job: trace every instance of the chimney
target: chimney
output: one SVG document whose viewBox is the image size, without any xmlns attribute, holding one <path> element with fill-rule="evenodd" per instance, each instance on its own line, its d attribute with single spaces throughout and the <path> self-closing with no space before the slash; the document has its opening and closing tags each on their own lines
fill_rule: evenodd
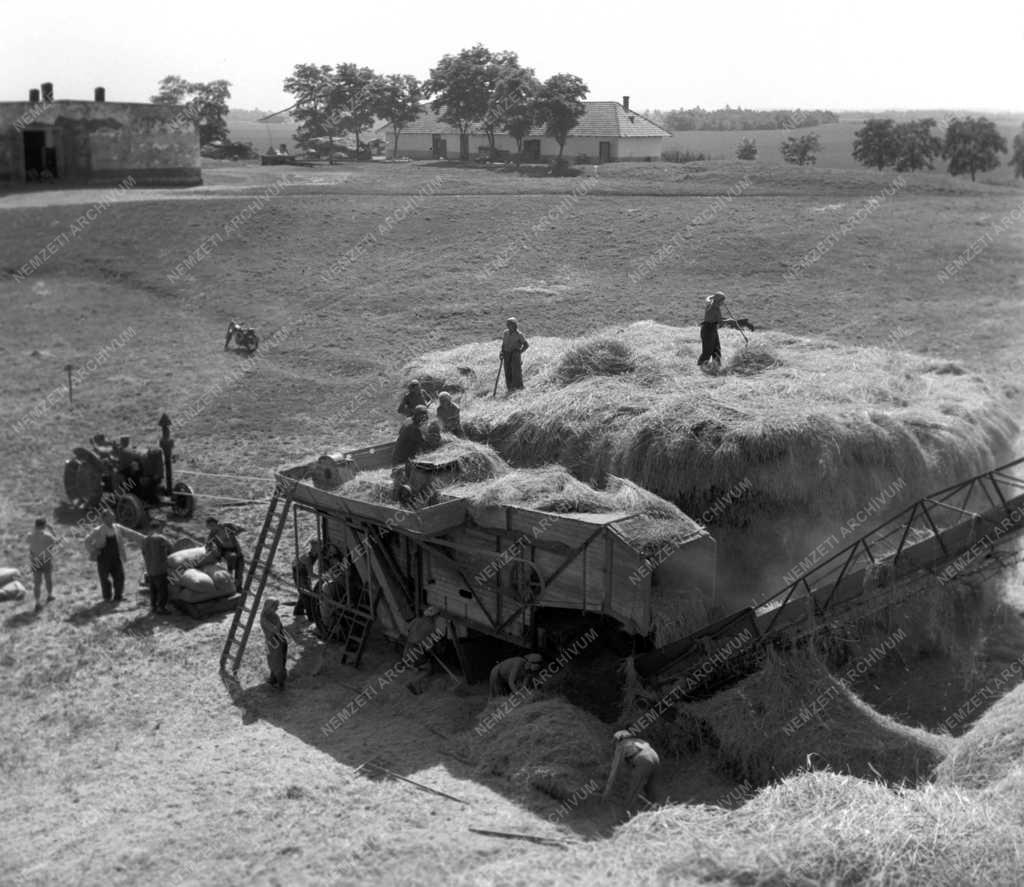
<svg viewBox="0 0 1024 887">
<path fill-rule="evenodd" d="M 34 103 L 38 103 L 40 98 L 40 91 L 37 89 L 30 89 L 29 94 L 29 102 Z"/>
<path fill-rule="evenodd" d="M 94 91 L 94 99 L 96 103 L 101 103 L 105 102 L 105 87 L 96 87 Z"/>
<path fill-rule="evenodd" d="M 622 97 L 622 104 L 625 111 L 629 112 L 629 97 L 630 96 L 626 95 Z"/>
<path fill-rule="evenodd" d="M 42 101 L 46 103 L 50 103 L 54 101 L 53 94 L 53 83 L 45 82 L 41 85 L 42 97 Z"/>
</svg>

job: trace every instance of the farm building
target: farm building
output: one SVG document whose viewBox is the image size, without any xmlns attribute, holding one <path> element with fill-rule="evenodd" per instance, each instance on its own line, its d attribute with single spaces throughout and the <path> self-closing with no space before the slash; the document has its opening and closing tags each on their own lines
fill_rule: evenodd
<svg viewBox="0 0 1024 887">
<path fill-rule="evenodd" d="M 94 101 L 54 100 L 52 84 L 43 84 L 42 90 L 31 89 L 28 101 L 0 103 L 0 184 L 12 185 L 35 182 L 83 185 L 112 185 L 130 178 L 135 186 L 177 186 L 202 184 L 198 134 L 196 124 L 182 109 L 174 106 L 106 101 L 103 87 L 95 89 Z"/>
<path fill-rule="evenodd" d="M 672 134 L 629 108 L 629 96 L 624 96 L 621 103 L 608 101 L 585 102 L 585 112 L 578 125 L 569 133 L 563 156 L 571 160 L 593 163 L 658 160 L 661 156 L 663 138 Z M 473 156 L 488 150 L 487 136 L 482 129 L 475 128 L 463 137 L 455 127 L 440 120 L 436 114 L 425 108 L 423 116 L 400 132 L 398 144 L 398 155 L 417 159 L 457 159 L 460 155 Z M 559 147 L 555 139 L 546 135 L 542 127 L 535 127 L 523 142 L 523 161 L 540 163 L 558 157 Z M 505 132 L 495 134 L 495 149 L 515 154 L 516 141 Z M 394 133 L 389 125 L 375 131 L 379 137 L 387 139 L 390 154 L 394 146 Z"/>
</svg>

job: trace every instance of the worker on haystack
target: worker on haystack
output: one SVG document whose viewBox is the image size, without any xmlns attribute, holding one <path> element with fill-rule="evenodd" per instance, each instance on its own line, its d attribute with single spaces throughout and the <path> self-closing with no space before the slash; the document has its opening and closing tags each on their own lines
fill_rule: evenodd
<svg viewBox="0 0 1024 887">
<path fill-rule="evenodd" d="M 286 676 L 287 640 L 283 625 L 277 611 L 279 603 L 276 599 L 269 599 L 265 602 L 260 618 L 260 626 L 265 636 L 267 647 L 267 660 L 270 671 L 268 683 L 280 691 L 284 689 Z"/>
<path fill-rule="evenodd" d="M 437 418 L 441 425 L 442 430 L 450 434 L 461 435 L 460 407 L 453 401 L 450 393 L 442 390 L 439 394 L 439 402 L 436 411 Z"/>
<path fill-rule="evenodd" d="M 443 635 L 438 634 L 442 630 L 438 624 L 438 618 L 441 614 L 440 608 L 432 605 L 427 607 L 422 615 L 410 621 L 402 659 L 409 669 L 414 670 L 414 675 L 407 685 L 408 690 L 415 695 L 422 693 L 431 672 L 431 668 L 433 651 Z"/>
<path fill-rule="evenodd" d="M 211 516 L 206 521 L 208 536 L 206 542 L 207 550 L 224 560 L 227 570 L 233 574 L 237 592 L 241 592 L 243 583 L 245 559 L 237 538 L 240 528 L 228 523 L 222 524 L 215 518 Z"/>
<path fill-rule="evenodd" d="M 313 537 L 308 540 L 306 553 L 301 555 L 292 562 L 292 577 L 298 593 L 298 598 L 293 611 L 293 616 L 301 616 L 312 617 L 312 600 L 311 595 L 313 584 L 313 579 L 321 554 L 321 543 L 318 538 Z"/>
<path fill-rule="evenodd" d="M 503 334 L 501 348 L 501 359 L 504 370 L 507 392 L 510 393 L 514 391 L 523 389 L 522 368 L 522 354 L 529 347 L 529 343 L 518 328 L 518 323 L 516 317 L 509 317 L 506 321 L 506 329 Z"/>
<path fill-rule="evenodd" d="M 718 328 L 723 321 L 722 310 L 726 296 L 721 292 L 717 292 L 706 298 L 704 318 L 700 328 L 702 352 L 698 360 L 698 366 L 703 366 L 710 360 L 714 360 L 716 366 L 721 364 L 721 349 Z"/>
<path fill-rule="evenodd" d="M 427 407 L 431 403 L 431 399 L 427 393 L 421 387 L 420 383 L 416 378 L 409 382 L 407 391 L 403 396 L 398 405 L 398 412 L 410 418 L 412 417 L 417 406 Z"/>
<path fill-rule="evenodd" d="M 419 404 L 413 408 L 411 417 L 402 424 L 393 450 L 392 461 L 392 480 L 394 484 L 396 497 L 401 503 L 407 496 L 411 498 L 411 491 L 408 487 L 409 461 L 428 448 L 426 437 L 426 425 L 429 418 L 429 411 L 425 405 Z"/>
<path fill-rule="evenodd" d="M 651 805 L 664 803 L 665 796 L 660 783 L 660 759 L 657 753 L 649 743 L 636 737 L 628 730 L 621 730 L 612 735 L 615 750 L 612 767 L 601 799 L 608 799 L 615 784 L 621 766 L 624 761 L 628 769 L 629 780 L 624 798 L 624 804 L 627 812 L 632 812 L 639 798 Z"/>
<path fill-rule="evenodd" d="M 543 658 L 540 654 L 532 653 L 524 657 L 520 656 L 511 657 L 500 662 L 492 668 L 489 679 L 490 693 L 491 698 L 517 692 L 527 688 L 527 684 L 541 669 L 543 662 Z"/>
</svg>

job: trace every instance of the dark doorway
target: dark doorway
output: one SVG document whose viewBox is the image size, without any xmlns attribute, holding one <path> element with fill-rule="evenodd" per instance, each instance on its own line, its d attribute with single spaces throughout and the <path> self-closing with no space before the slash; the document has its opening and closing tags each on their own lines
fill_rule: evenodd
<svg viewBox="0 0 1024 887">
<path fill-rule="evenodd" d="M 539 162 L 541 154 L 541 143 L 539 139 L 529 139 L 523 141 L 523 159 L 527 162 Z"/>
<path fill-rule="evenodd" d="M 39 131 L 23 131 L 25 170 L 26 181 L 39 181 L 42 177 L 43 172 L 48 169 L 45 132 Z"/>
<path fill-rule="evenodd" d="M 434 135 L 432 139 L 432 154 L 434 159 L 447 159 L 447 150 L 446 139 L 438 135 Z"/>
<path fill-rule="evenodd" d="M 606 141 L 601 141 L 599 144 L 599 162 L 604 163 L 611 162 L 611 143 Z"/>
</svg>

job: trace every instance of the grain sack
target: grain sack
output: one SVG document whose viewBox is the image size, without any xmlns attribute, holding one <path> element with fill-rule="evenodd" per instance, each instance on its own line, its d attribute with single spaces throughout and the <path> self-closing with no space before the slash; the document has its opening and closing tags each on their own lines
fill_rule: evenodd
<svg viewBox="0 0 1024 887">
<path fill-rule="evenodd" d="M 0 588 L 2 588 L 8 584 L 20 578 L 20 571 L 18 568 L 6 567 L 2 567 L 0 570 Z"/>
<path fill-rule="evenodd" d="M 191 568 L 186 570 L 182 576 L 181 582 L 181 586 L 190 590 L 211 596 L 215 593 L 215 584 L 212 576 L 203 570 Z"/>
<path fill-rule="evenodd" d="M 5 583 L 0 589 L 0 601 L 21 601 L 25 596 L 27 591 L 24 585 L 16 579 Z"/>
<path fill-rule="evenodd" d="M 235 593 L 236 589 L 233 576 L 227 571 L 222 569 L 217 569 L 212 573 L 212 578 L 214 582 L 215 588 L 219 596 L 227 596 Z"/>
<path fill-rule="evenodd" d="M 204 547 L 193 547 L 170 553 L 167 559 L 169 573 L 174 573 L 182 570 L 197 567 L 202 559 L 208 554 Z"/>
</svg>

